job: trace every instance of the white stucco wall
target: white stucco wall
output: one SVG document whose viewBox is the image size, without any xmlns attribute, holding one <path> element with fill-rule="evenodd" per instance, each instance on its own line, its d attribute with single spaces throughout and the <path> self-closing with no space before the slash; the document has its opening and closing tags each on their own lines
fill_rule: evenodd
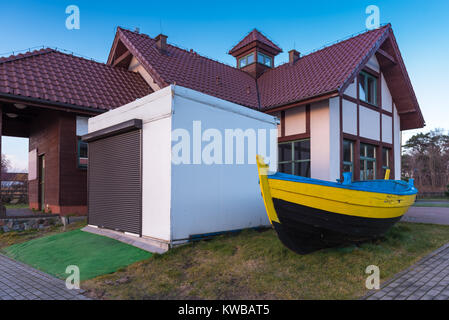
<svg viewBox="0 0 449 320">
<path fill-rule="evenodd" d="M 394 111 L 393 113 L 394 129 L 394 163 L 395 175 L 395 179 L 400 179 L 401 177 L 401 146 L 402 140 L 400 128 L 400 119 L 396 108 L 394 104 L 393 103 L 393 107 Z"/>
<path fill-rule="evenodd" d="M 192 235 L 255 227 L 269 224 L 261 196 L 255 159 L 248 159 L 247 146 L 245 150 L 245 164 L 236 164 L 236 144 L 234 144 L 233 153 L 233 164 L 172 164 L 171 204 L 172 226 L 172 240 L 176 241 L 187 238 Z M 184 88 L 175 87 L 174 104 L 173 129 L 185 129 L 190 133 L 192 145 L 194 137 L 192 120 L 201 121 L 201 132 L 211 128 L 219 131 L 224 140 L 226 129 L 258 130 L 263 128 L 268 132 L 271 128 L 276 132 L 276 121 L 274 117 L 222 100 Z M 273 140 L 273 157 L 277 160 L 277 135 Z M 201 144 L 203 149 L 211 141 L 204 141 Z M 268 141 L 264 141 L 265 147 L 269 150 Z M 276 169 L 276 163 L 272 163 L 272 169 Z M 221 157 L 225 162 L 225 153 Z M 193 154 L 190 159 L 193 163 Z"/>
<path fill-rule="evenodd" d="M 380 66 L 376 57 L 373 55 L 366 64 L 366 66 L 378 72 L 380 72 Z"/>
<path fill-rule="evenodd" d="M 354 103 L 347 100 L 343 99 L 342 103 L 343 123 L 343 132 L 354 135 L 357 135 L 357 104 Z"/>
<path fill-rule="evenodd" d="M 393 143 L 393 139 L 392 134 L 393 134 L 392 129 L 392 117 L 384 114 L 382 116 L 382 141 L 388 143 L 392 144 Z"/>
<path fill-rule="evenodd" d="M 382 108 L 387 111 L 392 112 L 392 106 L 393 104 L 392 97 L 389 90 L 388 86 L 382 73 L 381 75 L 381 96 Z"/>
<path fill-rule="evenodd" d="M 311 177 L 323 180 L 334 181 L 339 178 L 340 172 L 340 144 L 339 97 L 335 97 L 324 101 L 312 104 L 310 113 L 311 121 L 310 127 L 311 133 Z"/>
<path fill-rule="evenodd" d="M 352 83 L 349 84 L 349 85 L 343 93 L 354 98 L 357 98 L 357 91 L 356 80 L 354 79 Z"/>
<path fill-rule="evenodd" d="M 371 109 L 367 108 L 363 106 L 359 106 L 359 119 L 360 123 L 359 128 L 361 137 L 368 138 L 374 140 L 380 141 L 380 113 Z"/>
<path fill-rule="evenodd" d="M 306 106 L 294 108 L 285 111 L 285 136 L 306 133 Z"/>
</svg>

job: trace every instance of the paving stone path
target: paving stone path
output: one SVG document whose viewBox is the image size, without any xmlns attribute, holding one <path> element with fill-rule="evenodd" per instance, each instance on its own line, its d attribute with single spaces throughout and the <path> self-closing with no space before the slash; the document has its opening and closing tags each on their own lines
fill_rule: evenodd
<svg viewBox="0 0 449 320">
<path fill-rule="evenodd" d="M 445 207 L 410 207 L 407 213 L 402 217 L 401 221 L 410 222 L 425 223 L 436 224 L 449 225 L 449 208 Z"/>
<path fill-rule="evenodd" d="M 393 278 L 382 285 L 380 290 L 371 292 L 364 297 L 364 299 L 371 300 L 449 300 L 449 243 L 448 243 L 421 260 L 416 264 L 400 273 Z"/>
<path fill-rule="evenodd" d="M 0 300 L 88 300 L 88 298 L 82 295 L 83 290 L 68 290 L 65 285 L 65 281 L 61 280 L 0 254 Z"/>
</svg>

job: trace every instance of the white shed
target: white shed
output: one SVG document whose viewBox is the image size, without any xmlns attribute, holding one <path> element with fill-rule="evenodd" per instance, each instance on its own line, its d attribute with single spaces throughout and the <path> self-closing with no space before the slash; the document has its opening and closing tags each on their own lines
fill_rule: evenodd
<svg viewBox="0 0 449 320">
<path fill-rule="evenodd" d="M 272 171 L 276 171 L 277 151 L 277 118 L 239 105 L 179 86 L 170 86 L 133 102 L 90 119 L 88 125 L 89 134 L 82 138 L 89 142 L 89 172 L 88 176 L 89 194 L 89 225 L 130 233 L 152 240 L 160 246 L 167 247 L 206 235 L 221 232 L 269 225 L 259 188 L 255 153 L 261 153 L 269 159 Z"/>
</svg>

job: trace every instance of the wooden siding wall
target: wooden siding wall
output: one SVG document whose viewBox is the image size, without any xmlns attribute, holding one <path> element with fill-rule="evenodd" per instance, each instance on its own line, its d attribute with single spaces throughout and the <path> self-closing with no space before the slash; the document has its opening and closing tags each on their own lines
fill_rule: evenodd
<svg viewBox="0 0 449 320">
<path fill-rule="evenodd" d="M 68 114 L 67 113 L 61 115 L 59 119 L 60 127 L 60 206 L 64 207 L 62 211 L 71 210 L 79 211 L 83 208 L 75 208 L 78 207 L 87 206 L 87 168 L 78 168 L 78 140 L 76 134 L 76 115 L 72 113 Z"/>
<path fill-rule="evenodd" d="M 38 156 L 45 154 L 46 169 L 45 172 L 45 197 L 44 204 L 48 205 L 52 213 L 56 213 L 67 214 L 71 213 L 78 214 L 87 214 L 87 169 L 78 168 L 78 161 L 77 157 L 78 149 L 76 130 L 76 114 L 56 111 L 43 111 L 33 120 L 30 127 L 29 150 L 37 149 Z M 31 208 L 38 208 L 38 185 L 39 179 L 29 181 L 29 202 Z"/>
<path fill-rule="evenodd" d="M 58 112 L 52 111 L 46 111 L 38 114 L 38 116 L 32 120 L 30 127 L 29 150 L 37 149 L 38 156 L 45 155 L 46 168 L 45 185 L 45 199 L 44 203 L 53 206 L 59 206 L 59 122 Z M 39 209 L 39 197 L 38 193 L 39 189 L 39 176 L 37 179 L 29 181 L 29 203 L 31 208 Z"/>
</svg>

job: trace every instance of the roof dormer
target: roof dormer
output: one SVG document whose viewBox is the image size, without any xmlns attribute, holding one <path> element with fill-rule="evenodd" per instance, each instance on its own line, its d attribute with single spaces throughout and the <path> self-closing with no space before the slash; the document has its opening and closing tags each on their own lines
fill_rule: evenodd
<svg viewBox="0 0 449 320">
<path fill-rule="evenodd" d="M 256 29 L 254 29 L 235 46 L 228 53 L 236 58 L 236 66 L 252 75 L 253 77 L 257 78 L 266 70 L 274 67 L 274 57 L 279 54 L 283 50 L 262 34 Z"/>
</svg>

